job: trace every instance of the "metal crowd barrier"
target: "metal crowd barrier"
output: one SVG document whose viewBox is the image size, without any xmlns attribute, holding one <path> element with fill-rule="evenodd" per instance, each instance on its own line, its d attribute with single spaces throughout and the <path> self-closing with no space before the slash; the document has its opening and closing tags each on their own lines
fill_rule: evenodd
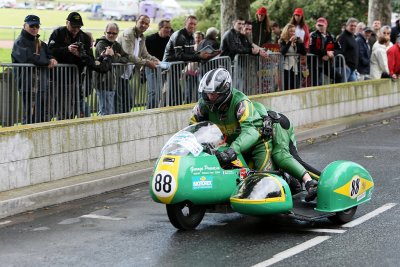
<svg viewBox="0 0 400 267">
<path fill-rule="evenodd" d="M 103 74 L 84 69 L 81 73 L 75 65 L 60 64 L 55 68 L 37 67 L 31 64 L 0 64 L 0 119 L 1 127 L 50 121 L 137 111 L 146 109 L 192 103 L 198 101 L 198 84 L 204 74 L 208 71 L 222 66 L 232 73 L 233 81 L 233 86 L 248 95 L 273 92 L 277 91 L 346 81 L 345 72 L 345 61 L 342 55 L 336 56 L 329 65 L 310 53 L 305 57 L 294 54 L 288 54 L 283 56 L 279 53 L 270 53 L 267 59 L 251 55 L 236 55 L 233 68 L 229 57 L 218 57 L 205 62 L 165 62 L 155 69 L 140 68 L 130 64 L 113 64 L 111 72 Z M 289 61 L 291 57 L 297 68 L 297 73 L 291 76 L 285 68 L 285 60 Z"/>
<path fill-rule="evenodd" d="M 231 61 L 229 57 L 217 57 L 205 62 L 168 62 L 163 69 L 160 65 L 157 69 L 158 76 L 156 78 L 155 84 L 161 84 L 161 93 L 160 91 L 156 107 L 171 106 L 193 103 L 198 101 L 198 94 L 197 92 L 199 83 L 203 75 L 210 70 L 220 67 L 224 67 L 231 72 Z"/>
<path fill-rule="evenodd" d="M 267 59 L 257 56 L 240 54 L 242 55 L 236 55 L 234 59 L 234 65 L 233 86 L 248 95 L 252 95 L 264 93 L 268 93 L 278 91 L 281 89 L 279 81 L 280 81 L 281 61 L 281 53 L 270 53 Z"/>
<path fill-rule="evenodd" d="M 236 55 L 234 61 L 234 70 L 233 83 L 234 87 L 244 92 L 245 94 L 250 95 L 280 91 L 334 83 L 346 82 L 345 68 L 345 60 L 343 55 L 337 55 L 332 60 L 326 61 L 319 59 L 316 55 L 310 54 L 304 56 L 297 54 L 289 53 L 283 56 L 279 53 L 269 53 L 268 59 L 252 55 Z"/>
</svg>

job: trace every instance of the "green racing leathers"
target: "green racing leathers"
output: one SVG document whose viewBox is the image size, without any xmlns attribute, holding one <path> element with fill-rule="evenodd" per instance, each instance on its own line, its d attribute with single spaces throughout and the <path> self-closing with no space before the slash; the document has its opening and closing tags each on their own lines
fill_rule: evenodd
<svg viewBox="0 0 400 267">
<path fill-rule="evenodd" d="M 263 116 L 267 116 L 267 109 L 260 103 L 252 103 L 245 94 L 236 89 L 232 89 L 232 98 L 227 104 L 219 110 L 212 111 L 202 97 L 193 110 L 193 115 L 191 119 L 191 123 L 203 121 L 210 121 L 216 124 L 220 129 L 226 138 L 227 142 L 234 151 L 243 155 L 249 166 L 255 170 L 271 170 L 276 169 L 274 163 L 281 169 L 300 180 L 306 171 L 302 165 L 297 161 L 293 157 L 290 153 L 289 145 L 291 140 L 293 145 L 296 145 L 292 125 L 287 129 L 283 128 L 280 123 L 274 123 L 274 137 L 268 140 L 262 136 L 263 120 Z M 271 154 L 274 160 L 272 162 Z"/>
</svg>

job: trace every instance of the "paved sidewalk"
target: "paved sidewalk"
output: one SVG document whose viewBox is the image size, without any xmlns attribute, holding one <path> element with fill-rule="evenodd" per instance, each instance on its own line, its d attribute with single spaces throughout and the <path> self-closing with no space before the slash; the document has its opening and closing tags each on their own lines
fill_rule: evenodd
<svg viewBox="0 0 400 267">
<path fill-rule="evenodd" d="M 98 194 L 149 181 L 154 161 L 148 161 L 116 168 L 100 172 L 88 174 L 37 185 L 4 192 L 0 192 L 0 218 L 4 218 L 16 214 L 31 210 Z M 363 113 L 339 119 L 330 120 L 301 127 L 296 128 L 296 137 L 299 142 L 332 134 L 341 132 L 347 129 L 364 125 L 396 116 L 400 116 L 400 106 L 392 108 L 382 109 L 376 111 Z"/>
</svg>

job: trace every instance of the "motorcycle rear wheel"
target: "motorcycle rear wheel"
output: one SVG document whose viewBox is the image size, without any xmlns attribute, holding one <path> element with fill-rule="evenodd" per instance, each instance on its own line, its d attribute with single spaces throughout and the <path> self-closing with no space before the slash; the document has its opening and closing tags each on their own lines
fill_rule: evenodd
<svg viewBox="0 0 400 267">
<path fill-rule="evenodd" d="M 356 212 L 358 206 L 354 206 L 356 207 L 353 207 L 343 211 L 338 212 L 337 211 L 335 215 L 328 217 L 329 220 L 336 224 L 343 224 L 349 222 L 353 219 L 353 217 Z"/>
<path fill-rule="evenodd" d="M 167 214 L 170 221 L 173 226 L 180 230 L 193 230 L 199 225 L 203 218 L 206 210 L 206 206 L 195 205 L 191 203 L 181 202 L 182 203 L 170 204 L 166 205 Z"/>
</svg>

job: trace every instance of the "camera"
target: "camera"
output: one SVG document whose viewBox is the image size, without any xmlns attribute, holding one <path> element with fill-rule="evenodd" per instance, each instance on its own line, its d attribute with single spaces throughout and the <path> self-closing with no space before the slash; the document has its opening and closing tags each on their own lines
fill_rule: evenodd
<svg viewBox="0 0 400 267">
<path fill-rule="evenodd" d="M 79 41 L 72 44 L 78 47 L 77 50 L 78 48 L 80 58 L 82 58 L 83 59 L 87 57 L 87 54 L 85 50 L 84 45 L 82 42 Z"/>
</svg>

